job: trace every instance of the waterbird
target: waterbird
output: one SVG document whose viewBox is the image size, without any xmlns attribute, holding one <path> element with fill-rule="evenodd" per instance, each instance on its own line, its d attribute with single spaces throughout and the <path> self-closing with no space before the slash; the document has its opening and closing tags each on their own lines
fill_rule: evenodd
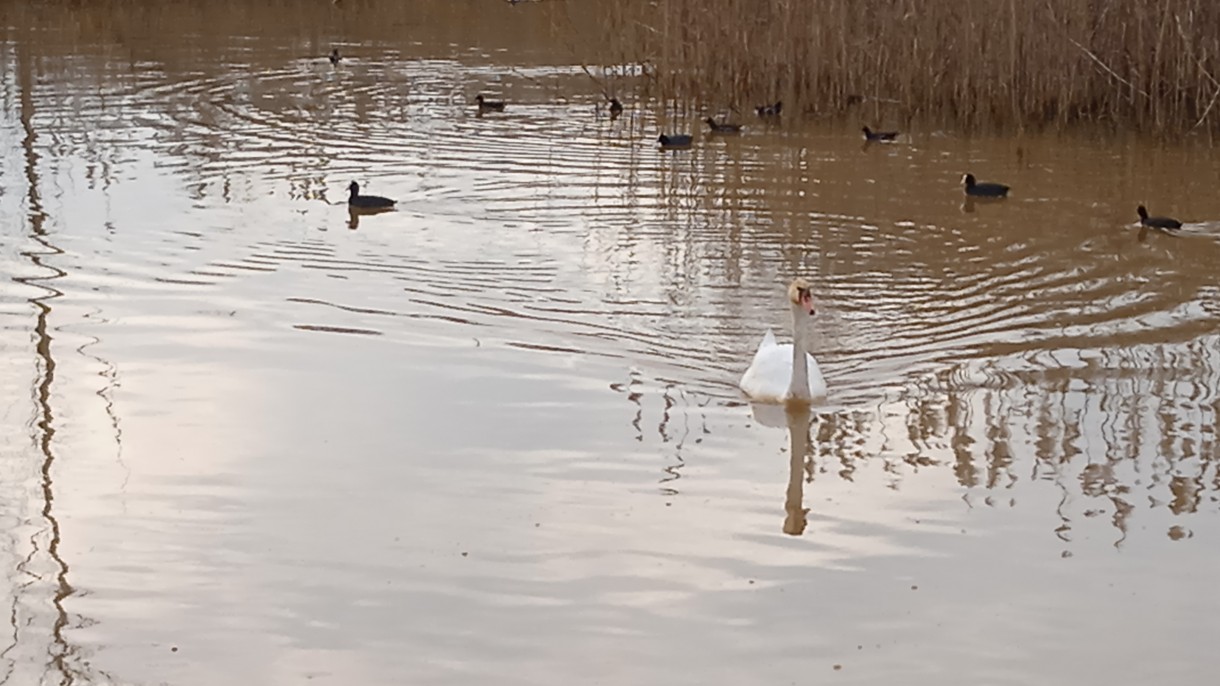
<svg viewBox="0 0 1220 686">
<path fill-rule="evenodd" d="M 791 400 L 804 401 L 827 396 L 827 385 L 815 359 L 807 351 L 806 319 L 816 314 L 810 285 L 805 279 L 798 277 L 791 282 L 787 290 L 792 316 L 793 344 L 778 344 L 772 331 L 768 329 L 749 366 L 739 382 L 739 387 L 754 402 L 783 403 Z"/>
<path fill-rule="evenodd" d="M 1006 197 L 1010 187 L 999 183 L 981 182 L 977 182 L 973 174 L 967 173 L 962 177 L 965 194 L 969 196 L 999 198 Z"/>
<path fill-rule="evenodd" d="M 341 58 L 338 48 L 333 48 L 329 56 L 329 60 L 332 65 L 336 65 L 340 62 Z"/>
<path fill-rule="evenodd" d="M 624 108 L 621 102 L 616 98 L 609 98 L 609 111 L 611 118 L 615 118 L 622 114 Z"/>
<path fill-rule="evenodd" d="M 741 132 L 742 128 L 741 124 L 723 123 L 717 123 L 712 117 L 708 117 L 704 120 L 708 125 L 713 133 L 726 134 L 736 134 Z"/>
<path fill-rule="evenodd" d="M 773 104 L 767 104 L 755 107 L 755 109 L 759 117 L 776 117 L 780 115 L 782 110 L 782 101 L 777 101 Z"/>
<path fill-rule="evenodd" d="M 1145 207 L 1141 205 L 1136 209 L 1142 226 L 1163 229 L 1179 229 L 1183 224 L 1179 221 L 1172 218 L 1161 216 L 1149 216 Z"/>
<path fill-rule="evenodd" d="M 662 134 L 657 138 L 662 149 L 678 149 L 689 148 L 692 143 L 692 136 L 688 135 L 670 135 Z"/>
<path fill-rule="evenodd" d="M 496 101 L 486 100 L 482 94 L 478 94 L 475 99 L 480 113 L 487 112 L 503 112 L 505 109 L 505 101 Z"/>
<path fill-rule="evenodd" d="M 867 141 L 882 142 L 887 142 L 894 141 L 898 135 L 898 131 L 880 131 L 874 132 L 867 126 L 863 126 L 862 130 Z"/>
<path fill-rule="evenodd" d="M 393 207 L 396 203 L 395 200 L 384 197 L 372 195 L 361 195 L 359 192 L 359 185 L 356 181 L 352 181 L 349 185 L 349 197 L 348 201 L 349 207 L 370 209 L 387 208 Z"/>
</svg>

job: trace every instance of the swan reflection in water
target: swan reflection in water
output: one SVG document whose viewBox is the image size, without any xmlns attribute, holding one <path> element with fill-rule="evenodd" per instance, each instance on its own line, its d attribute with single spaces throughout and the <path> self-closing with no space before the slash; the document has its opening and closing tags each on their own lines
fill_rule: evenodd
<svg viewBox="0 0 1220 686">
<path fill-rule="evenodd" d="M 791 402 L 784 405 L 761 403 L 752 403 L 752 413 L 756 421 L 761 425 L 774 428 L 787 428 L 789 435 L 789 475 L 784 502 L 785 516 L 782 529 L 784 533 L 794 536 L 801 536 L 807 527 L 809 510 L 803 506 L 803 484 L 812 474 L 811 438 L 810 433 L 813 416 L 811 405 L 801 402 Z"/>
<path fill-rule="evenodd" d="M 785 498 L 785 516 L 783 526 L 783 533 L 793 536 L 803 535 L 808 522 L 808 508 L 803 507 L 803 485 L 807 475 L 811 474 L 810 438 L 811 414 L 810 407 L 803 403 L 792 403 L 785 408 L 789 438 L 789 452 L 790 466 Z"/>
<path fill-rule="evenodd" d="M 787 289 L 792 325 L 793 343 L 779 345 L 772 331 L 767 331 L 748 368 L 739 382 L 739 387 L 752 401 L 753 414 L 759 423 L 772 427 L 787 427 L 790 438 L 790 472 L 785 504 L 786 515 L 783 530 L 790 535 L 802 535 L 807 525 L 807 510 L 803 506 L 803 480 L 809 455 L 811 414 L 810 401 L 827 396 L 827 386 L 816 361 L 808 351 L 808 320 L 816 314 L 810 282 L 799 277 L 792 280 Z"/>
</svg>

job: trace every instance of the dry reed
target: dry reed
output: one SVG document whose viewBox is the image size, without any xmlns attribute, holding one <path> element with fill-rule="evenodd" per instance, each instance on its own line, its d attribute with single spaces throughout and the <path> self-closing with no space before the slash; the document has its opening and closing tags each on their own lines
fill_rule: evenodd
<svg viewBox="0 0 1220 686">
<path fill-rule="evenodd" d="M 618 64 L 640 64 L 650 75 L 650 93 L 664 100 L 750 110 L 753 105 L 782 98 L 786 111 L 823 115 L 845 114 L 874 121 L 899 123 L 927 118 L 967 127 L 1045 128 L 1090 123 L 1161 133 L 1212 132 L 1220 125 L 1220 4 L 1214 0 L 621 0 L 585 3 L 578 12 L 599 12 L 604 58 Z"/>
<path fill-rule="evenodd" d="M 452 41 L 494 42 L 507 25 L 530 34 L 508 41 L 564 45 L 587 68 L 609 98 L 632 86 L 676 109 L 729 107 L 748 114 L 758 104 L 783 100 L 785 113 L 848 117 L 877 124 L 903 125 L 913 120 L 932 120 L 962 127 L 1053 128 L 1089 124 L 1169 134 L 1220 130 L 1220 3 L 1215 0 L 587 0 L 533 4 L 512 9 L 474 0 L 345 0 L 338 4 L 300 0 L 230 0 L 159 3 L 148 0 L 48 0 L 42 3 L 0 3 L 0 24 L 13 27 L 14 12 L 41 16 L 56 6 L 71 13 L 54 23 L 75 25 L 83 34 L 139 32 L 156 23 L 158 11 L 213 32 L 235 24 L 246 33 L 274 18 L 276 30 L 315 35 L 320 47 L 334 34 L 386 40 L 419 32 L 453 32 Z"/>
</svg>

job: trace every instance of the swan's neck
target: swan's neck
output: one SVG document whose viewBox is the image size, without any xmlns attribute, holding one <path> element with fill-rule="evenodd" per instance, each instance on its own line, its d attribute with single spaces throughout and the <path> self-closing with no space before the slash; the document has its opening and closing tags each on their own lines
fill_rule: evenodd
<svg viewBox="0 0 1220 686">
<path fill-rule="evenodd" d="M 801 400 L 811 400 L 809 385 L 806 349 L 806 320 L 809 316 L 800 305 L 793 303 L 792 308 L 793 330 L 793 370 L 788 394 L 790 399 Z"/>
</svg>

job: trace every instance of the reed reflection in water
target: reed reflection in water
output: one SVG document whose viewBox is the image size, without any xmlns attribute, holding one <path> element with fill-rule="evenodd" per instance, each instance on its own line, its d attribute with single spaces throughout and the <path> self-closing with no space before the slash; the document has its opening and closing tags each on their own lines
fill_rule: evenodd
<svg viewBox="0 0 1220 686">
<path fill-rule="evenodd" d="M 4 98 L 0 251 L 10 277 L 0 292 L 3 488 L 11 636 L 2 667 L 10 683 L 569 683 L 573 682 L 774 683 L 824 678 L 865 683 L 1204 681 L 1220 612 L 1208 571 L 1218 567 L 1216 420 L 1220 382 L 1217 174 L 1209 148 L 1123 139 L 965 137 L 915 125 L 897 144 L 861 146 L 858 122 L 748 119 L 740 136 L 705 136 L 702 117 L 727 115 L 720 103 L 691 113 L 643 100 L 631 69 L 582 70 L 587 35 L 573 3 L 425 2 L 325 3 L 4 7 Z M 802 410 L 749 406 L 734 387 L 765 328 L 786 324 L 782 285 L 802 275 L 819 299 L 813 351 L 831 386 L 830 401 Z M 966 169 L 1013 185 L 1012 198 L 965 208 L 959 179 Z M 1179 234 L 1137 235 L 1135 203 L 1193 219 Z M 343 192 L 350 182 L 400 201 L 393 213 L 350 215 Z M 657 151 L 659 131 L 697 131 L 690 151 Z M 481 118 L 470 100 L 481 91 L 511 105 Z M 617 118 L 600 111 L 608 88 L 628 106 Z"/>
</svg>

